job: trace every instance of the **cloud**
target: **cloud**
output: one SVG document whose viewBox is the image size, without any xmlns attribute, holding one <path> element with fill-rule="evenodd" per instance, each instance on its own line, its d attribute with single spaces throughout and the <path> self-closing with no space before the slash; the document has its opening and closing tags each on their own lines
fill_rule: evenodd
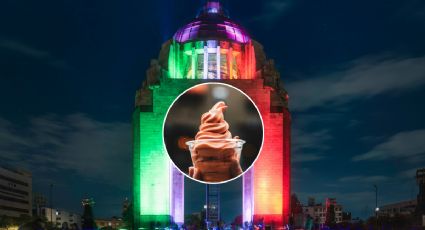
<svg viewBox="0 0 425 230">
<path fill-rule="evenodd" d="M 325 143 L 333 138 L 331 136 L 328 130 L 321 130 L 313 132 L 307 132 L 303 129 L 295 128 L 295 126 L 292 130 L 292 162 L 296 163 L 301 162 L 316 161 L 324 158 L 323 153 L 324 150 L 329 150 L 329 145 Z"/>
<path fill-rule="evenodd" d="M 360 154 L 352 158 L 353 161 L 374 160 L 381 160 L 391 158 L 403 158 L 405 159 L 415 157 L 421 157 L 425 152 L 425 129 L 411 131 L 401 132 L 394 135 L 384 142 L 375 146 L 369 151 L 363 154 Z"/>
<path fill-rule="evenodd" d="M 354 183 L 352 182 L 359 183 L 374 183 L 386 181 L 390 179 L 389 177 L 385 176 L 350 176 L 348 177 L 343 177 L 339 179 L 339 182 L 347 182 Z"/>
<path fill-rule="evenodd" d="M 36 58 L 48 58 L 51 56 L 48 52 L 34 48 L 23 43 L 11 40 L 0 40 L 0 47 L 4 49 L 6 49 L 20 53 L 24 55 L 29 56 Z"/>
<path fill-rule="evenodd" d="M 325 157 L 324 156 L 320 154 L 316 154 L 300 153 L 302 154 L 297 154 L 293 155 L 292 162 L 295 163 L 303 162 L 316 161 L 321 159 Z"/>
<path fill-rule="evenodd" d="M 417 169 L 415 168 L 411 169 L 410 169 L 400 172 L 399 172 L 397 176 L 402 179 L 411 179 L 416 177 L 416 173 Z"/>
<path fill-rule="evenodd" d="M 359 59 L 348 63 L 345 67 L 340 70 L 310 78 L 310 79 L 287 83 L 286 87 L 291 97 L 291 110 L 296 111 L 305 111 L 312 108 L 337 104 L 357 99 L 366 98 L 385 93 L 394 93 L 406 90 L 414 89 L 425 84 L 425 56 L 420 57 L 399 58 L 381 57 L 368 57 Z"/>
<path fill-rule="evenodd" d="M 72 172 L 88 180 L 94 180 L 101 183 L 117 186 L 121 186 L 124 184 L 130 184 L 131 166 L 131 125 L 127 123 L 117 122 L 102 122 L 93 119 L 84 114 L 73 114 L 65 116 L 52 115 L 36 117 L 29 120 L 28 125 L 22 126 L 14 125 L 9 121 L 0 118 L 0 159 L 30 170 L 34 173 L 52 173 L 58 171 L 67 172 Z"/>
<path fill-rule="evenodd" d="M 308 113 L 297 113 L 295 114 L 297 115 L 292 118 L 293 122 L 293 124 L 297 126 L 297 127 L 304 128 L 310 126 L 314 126 L 318 124 L 331 124 L 336 120 L 343 119 L 341 118 L 345 119 L 345 114 L 340 112 L 336 112 L 328 113 L 330 112 L 323 113 L 325 112 L 318 113 L 314 113 L 310 112 Z"/>
<path fill-rule="evenodd" d="M 330 135 L 328 130 L 326 130 L 326 129 L 313 132 L 307 132 L 297 128 L 293 128 L 295 129 L 292 129 L 292 150 L 295 152 L 301 152 L 307 150 L 325 150 L 329 148 L 329 146 L 325 144 L 323 144 L 327 141 L 332 139 L 331 135 Z"/>
<path fill-rule="evenodd" d="M 253 18 L 253 21 L 258 21 L 264 24 L 265 25 L 269 25 L 276 22 L 293 4 L 293 0 L 270 0 L 264 2 L 261 13 L 257 16 Z"/>
<path fill-rule="evenodd" d="M 12 40 L 0 39 L 0 50 L 6 50 L 11 51 L 18 54 L 35 59 L 47 62 L 49 64 L 55 67 L 61 68 L 65 68 L 64 69 L 69 67 L 67 63 L 63 60 L 57 58 L 53 56 L 50 52 L 36 48 L 21 42 Z"/>
</svg>

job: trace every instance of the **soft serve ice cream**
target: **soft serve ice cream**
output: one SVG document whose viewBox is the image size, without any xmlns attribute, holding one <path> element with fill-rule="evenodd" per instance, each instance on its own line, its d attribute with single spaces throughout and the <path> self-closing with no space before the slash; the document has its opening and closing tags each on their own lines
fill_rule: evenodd
<svg viewBox="0 0 425 230">
<path fill-rule="evenodd" d="M 227 107 L 224 102 L 220 101 L 213 106 L 210 110 L 202 115 L 199 130 L 191 147 L 191 157 L 194 166 L 189 168 L 189 173 L 193 178 L 209 182 L 222 182 L 233 178 L 241 174 L 242 172 L 239 161 L 242 142 L 237 136 L 233 138 L 229 130 L 229 124 L 225 121 L 223 112 Z"/>
</svg>

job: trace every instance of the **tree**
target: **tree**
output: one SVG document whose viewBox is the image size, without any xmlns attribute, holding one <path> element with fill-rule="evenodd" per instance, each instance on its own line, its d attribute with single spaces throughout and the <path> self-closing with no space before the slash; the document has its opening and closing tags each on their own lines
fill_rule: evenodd
<svg viewBox="0 0 425 230">
<path fill-rule="evenodd" d="M 46 229 L 47 226 L 46 225 L 41 218 L 37 217 L 32 218 L 28 216 L 22 216 L 15 219 L 19 221 L 25 221 L 18 224 L 19 226 L 19 230 L 42 230 Z"/>
<path fill-rule="evenodd" d="M 29 215 L 25 214 L 21 214 L 19 217 L 15 217 L 5 216 L 7 215 L 0 216 L 0 229 L 4 228 L 7 229 L 8 227 L 15 226 L 32 226 L 30 225 L 34 222 L 33 220 Z"/>
<path fill-rule="evenodd" d="M 124 228 L 128 229 L 132 229 L 133 221 L 133 205 L 132 203 L 128 203 L 128 205 L 124 206 L 122 215 L 124 226 Z"/>
<path fill-rule="evenodd" d="M 303 224 L 303 219 L 304 215 L 303 214 L 303 210 L 302 205 L 298 198 L 296 194 L 295 193 L 291 195 L 291 208 L 290 225 L 293 226 L 302 226 Z"/>
<path fill-rule="evenodd" d="M 291 195 L 291 212 L 294 216 L 296 214 L 301 214 L 302 212 L 302 207 L 301 203 L 298 198 L 296 194 L 295 193 Z"/>
<path fill-rule="evenodd" d="M 6 228 L 14 224 L 14 222 L 12 218 L 5 215 L 4 215 L 0 217 L 0 227 L 5 228 Z"/>
<path fill-rule="evenodd" d="M 185 219 L 189 229 L 202 229 L 201 224 L 202 226 L 202 217 L 198 216 L 200 215 L 190 214 L 192 215 L 187 215 Z"/>
<path fill-rule="evenodd" d="M 84 209 L 82 219 L 82 229 L 85 230 L 92 230 L 97 229 L 96 222 L 95 224 L 92 208 L 92 206 L 94 203 L 92 199 L 86 199 L 84 200 L 83 201 L 83 205 Z"/>
</svg>

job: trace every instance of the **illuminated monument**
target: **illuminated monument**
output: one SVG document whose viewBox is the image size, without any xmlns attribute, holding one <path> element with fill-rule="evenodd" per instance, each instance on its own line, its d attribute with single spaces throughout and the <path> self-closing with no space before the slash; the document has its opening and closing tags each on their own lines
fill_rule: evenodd
<svg viewBox="0 0 425 230">
<path fill-rule="evenodd" d="M 170 164 L 162 142 L 162 126 L 166 111 L 176 97 L 191 86 L 208 81 L 223 82 L 239 88 L 252 98 L 258 107 L 263 119 L 265 131 L 265 139 L 261 154 L 254 166 L 243 177 L 243 204 L 234 204 L 243 206 L 243 222 L 263 223 L 278 228 L 288 223 L 290 208 L 290 114 L 288 110 L 288 96 L 285 90 L 281 87 L 279 74 L 275 68 L 273 60 L 267 59 L 260 44 L 249 37 L 244 29 L 230 19 L 218 1 L 208 1 L 197 17 L 193 21 L 179 29 L 173 38 L 163 44 L 158 59 L 151 61 L 151 65 L 146 74 L 146 79 L 136 94 L 133 118 L 134 155 L 133 172 L 134 223 L 136 227 L 144 227 L 149 228 L 160 225 L 164 226 L 171 222 L 182 223 L 184 219 L 184 177 Z"/>
</svg>

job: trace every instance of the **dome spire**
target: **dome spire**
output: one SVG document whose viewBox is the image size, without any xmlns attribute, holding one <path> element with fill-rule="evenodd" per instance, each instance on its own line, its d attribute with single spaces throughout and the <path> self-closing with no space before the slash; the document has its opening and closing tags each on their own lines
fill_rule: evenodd
<svg viewBox="0 0 425 230">
<path fill-rule="evenodd" d="M 208 14 L 216 14 L 227 17 L 227 15 L 225 11 L 222 6 L 221 2 L 218 0 L 207 0 L 199 15 L 197 16 Z"/>
</svg>

